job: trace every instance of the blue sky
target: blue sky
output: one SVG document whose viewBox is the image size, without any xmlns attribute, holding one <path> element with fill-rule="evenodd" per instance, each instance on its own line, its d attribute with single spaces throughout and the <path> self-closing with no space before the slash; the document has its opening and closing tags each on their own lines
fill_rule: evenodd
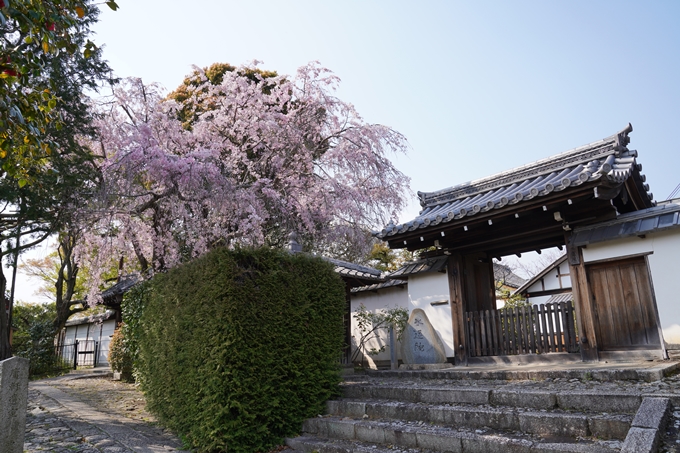
<svg viewBox="0 0 680 453">
<path fill-rule="evenodd" d="M 406 135 L 412 148 L 408 156 L 395 159 L 399 168 L 412 178 L 413 192 L 437 190 L 518 166 L 609 136 L 632 122 L 631 147 L 637 150 L 656 200 L 665 199 L 680 181 L 677 135 L 680 117 L 680 2 L 570 1 L 445 1 L 404 2 L 396 1 L 205 1 L 117 0 L 121 8 L 115 13 L 104 7 L 94 42 L 105 45 L 104 54 L 119 76 L 138 76 L 173 89 L 195 65 L 206 66 L 214 62 L 245 63 L 256 59 L 264 62 L 262 67 L 288 75 L 307 62 L 317 59 L 342 79 L 339 97 L 354 104 L 367 121 L 386 124 Z M 416 201 L 400 219 L 407 220 L 418 213 Z"/>
<path fill-rule="evenodd" d="M 630 147 L 639 151 L 639 160 L 656 199 L 663 201 L 680 182 L 679 134 L 680 116 L 680 2 L 674 1 L 421 1 L 233 1 L 117 0 L 120 8 L 116 13 L 103 6 L 94 42 L 105 46 L 104 55 L 118 76 L 136 76 L 173 90 L 193 68 L 223 61 L 236 65 L 259 59 L 263 68 L 286 74 L 315 59 L 343 79 L 338 96 L 354 105 L 367 121 L 388 125 L 405 135 L 412 146 L 408 156 L 396 158 L 396 165 L 412 179 L 412 191 L 434 191 L 515 167 L 613 135 L 631 122 L 634 126 Z M 415 198 L 399 220 L 406 221 L 417 215 L 419 208 Z M 30 290 L 18 296 L 30 301 Z"/>
</svg>

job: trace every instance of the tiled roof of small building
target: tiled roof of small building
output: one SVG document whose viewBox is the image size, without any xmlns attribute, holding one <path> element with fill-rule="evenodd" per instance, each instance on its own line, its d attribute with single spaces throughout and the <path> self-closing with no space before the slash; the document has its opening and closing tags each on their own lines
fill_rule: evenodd
<svg viewBox="0 0 680 453">
<path fill-rule="evenodd" d="M 448 256 L 444 255 L 443 256 L 421 259 L 417 261 L 405 263 L 403 266 L 387 276 L 388 279 L 395 279 L 404 278 L 410 275 L 427 272 L 436 272 L 445 270 Z"/>
<path fill-rule="evenodd" d="M 382 281 L 380 270 L 369 267 L 331 258 L 324 257 L 323 259 L 335 265 L 335 271 L 342 277 L 355 277 L 360 279 L 364 279 Z"/>
<path fill-rule="evenodd" d="M 114 310 L 106 310 L 105 312 L 88 316 L 83 316 L 79 317 L 75 316 L 70 318 L 64 325 L 68 327 L 71 326 L 87 324 L 92 323 L 100 323 L 107 320 L 114 318 L 116 311 Z"/>
<path fill-rule="evenodd" d="M 141 276 L 138 274 L 131 274 L 122 276 L 119 282 L 118 282 L 101 293 L 101 297 L 106 301 L 117 296 L 121 296 L 136 284 L 142 280 Z"/>
<path fill-rule="evenodd" d="M 514 273 L 509 267 L 499 263 L 493 263 L 494 274 L 494 278 L 496 282 L 501 282 L 506 286 L 512 288 L 518 288 L 524 284 L 525 280 Z"/>
<path fill-rule="evenodd" d="M 636 161 L 637 151 L 625 148 L 629 141 L 628 134 L 633 130 L 630 124 L 624 130 L 605 139 L 526 165 L 488 177 L 434 192 L 417 192 L 423 209 L 415 219 L 398 225 L 390 223 L 383 230 L 373 233 L 376 237 L 387 240 L 391 236 L 401 234 L 471 216 L 507 206 L 515 205 L 589 182 L 598 181 L 614 186 L 625 182 L 635 170 L 640 171 L 642 167 Z M 649 185 L 643 184 L 648 198 L 653 201 L 653 194 L 649 192 Z"/>
<path fill-rule="evenodd" d="M 382 282 L 370 285 L 353 288 L 351 289 L 351 293 L 358 293 L 371 291 L 375 291 L 392 287 L 398 287 L 407 285 L 407 282 L 405 280 L 393 279 L 394 280 L 389 280 Z"/>
<path fill-rule="evenodd" d="M 564 303 L 569 302 L 573 300 L 573 295 L 572 291 L 567 293 L 557 294 L 551 296 L 545 303 L 545 304 L 554 303 Z"/>
<path fill-rule="evenodd" d="M 619 238 L 642 235 L 647 233 L 680 227 L 680 199 L 661 202 L 655 207 L 620 215 L 617 219 L 595 225 L 575 229 L 572 241 L 573 245 L 578 246 Z"/>
</svg>

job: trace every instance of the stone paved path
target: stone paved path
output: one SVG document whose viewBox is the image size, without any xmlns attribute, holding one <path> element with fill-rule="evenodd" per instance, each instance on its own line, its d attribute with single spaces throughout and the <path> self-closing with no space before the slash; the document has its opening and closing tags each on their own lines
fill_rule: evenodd
<svg viewBox="0 0 680 453">
<path fill-rule="evenodd" d="M 67 393 L 60 388 L 65 388 L 66 380 L 32 381 L 29 386 L 29 395 L 24 453 L 43 452 L 66 453 L 152 453 L 181 452 L 181 443 L 173 436 L 162 429 L 140 420 L 129 418 L 111 411 L 94 407 L 81 399 L 73 392 Z"/>
</svg>

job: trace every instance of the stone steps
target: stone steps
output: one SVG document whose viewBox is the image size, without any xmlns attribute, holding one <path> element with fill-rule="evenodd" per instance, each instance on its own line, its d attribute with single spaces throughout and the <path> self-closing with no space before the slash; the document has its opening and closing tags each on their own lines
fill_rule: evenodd
<svg viewBox="0 0 680 453">
<path fill-rule="evenodd" d="M 659 440 L 659 429 L 646 428 L 658 421 L 639 422 L 644 406 L 658 407 L 659 398 L 649 398 L 641 392 L 627 388 L 623 391 L 595 389 L 565 390 L 529 385 L 508 385 L 500 381 L 483 380 L 465 385 L 460 381 L 423 379 L 409 380 L 368 377 L 361 379 L 348 379 L 343 385 L 343 398 L 327 402 L 326 415 L 304 421 L 302 437 L 287 440 L 287 444 L 296 451 L 326 453 L 353 452 L 361 453 L 406 452 L 512 452 L 602 452 L 625 451 L 654 452 Z M 669 410 L 655 409 L 658 417 Z M 665 397 L 666 407 L 672 403 Z"/>
<path fill-rule="evenodd" d="M 613 439 L 624 440 L 631 425 L 632 415 L 624 414 L 609 414 L 605 415 L 593 414 L 572 413 L 561 411 L 537 411 L 532 409 L 468 405 L 440 405 L 374 400 L 370 401 L 348 400 L 330 400 L 327 405 L 327 413 L 332 415 L 359 419 L 384 420 L 420 421 L 431 425 L 452 426 L 470 429 L 488 429 L 518 432 L 542 436 L 553 436 L 574 438 L 593 436 L 602 439 Z"/>
<path fill-rule="evenodd" d="M 578 442 L 560 442 L 561 439 L 541 439 L 521 433 L 501 433 L 490 430 L 476 430 L 472 431 L 442 426 L 402 422 L 384 422 L 357 420 L 335 417 L 308 419 L 303 426 L 304 436 L 288 440 L 288 445 L 297 451 L 326 453 L 400 450 L 414 449 L 418 451 L 476 453 L 506 452 L 510 453 L 551 452 L 594 452 L 611 453 L 619 450 L 621 442 L 612 442 L 612 446 L 608 447 L 606 442 L 597 443 L 586 440 Z"/>
<path fill-rule="evenodd" d="M 643 399 L 642 393 L 624 392 L 576 391 L 559 392 L 553 391 L 506 389 L 501 387 L 441 386 L 437 387 L 426 386 L 370 385 L 347 383 L 343 388 L 343 397 L 357 399 L 376 399 L 443 404 L 447 403 L 482 404 L 551 410 L 557 408 L 565 410 L 608 412 L 635 414 Z"/>
<path fill-rule="evenodd" d="M 456 367 L 445 369 L 430 369 L 429 366 L 416 370 L 366 370 L 369 376 L 409 379 L 415 378 L 422 379 L 477 380 L 540 380 L 562 378 L 570 379 L 591 380 L 607 382 L 618 380 L 633 380 L 649 382 L 658 381 L 680 369 L 680 361 L 673 362 L 662 362 L 655 366 L 644 368 L 617 367 L 613 364 L 608 368 L 604 369 L 600 368 L 548 369 L 491 369 L 483 370 L 465 367 Z"/>
</svg>

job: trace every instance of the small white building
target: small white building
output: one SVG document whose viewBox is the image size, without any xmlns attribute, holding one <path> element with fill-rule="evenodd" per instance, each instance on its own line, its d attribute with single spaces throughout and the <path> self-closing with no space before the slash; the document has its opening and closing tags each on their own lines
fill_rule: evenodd
<svg viewBox="0 0 680 453">
<path fill-rule="evenodd" d="M 109 345 L 116 326 L 116 310 L 106 310 L 104 313 L 85 317 L 73 318 L 66 322 L 65 329 L 61 332 L 59 343 L 63 359 L 70 361 L 74 360 L 73 354 L 77 353 L 77 366 L 108 366 L 108 359 Z M 76 352 L 75 346 L 77 340 L 78 347 Z"/>
<path fill-rule="evenodd" d="M 557 259 L 514 291 L 514 294 L 520 294 L 532 304 L 536 305 L 557 302 L 567 302 L 572 300 L 572 287 L 568 261 L 566 254 Z"/>
</svg>

